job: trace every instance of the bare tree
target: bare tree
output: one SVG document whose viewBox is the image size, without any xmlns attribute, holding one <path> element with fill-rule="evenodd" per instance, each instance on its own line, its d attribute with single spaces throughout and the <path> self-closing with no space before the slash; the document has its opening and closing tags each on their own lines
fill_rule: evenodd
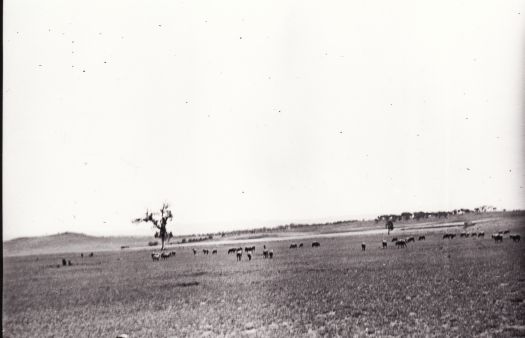
<svg viewBox="0 0 525 338">
<path fill-rule="evenodd" d="M 162 245 L 160 250 L 164 250 L 164 246 L 165 240 L 169 240 L 169 234 L 166 228 L 167 222 L 173 219 L 173 216 L 168 204 L 165 202 L 160 210 L 160 213 L 154 213 L 147 211 L 146 212 L 145 216 L 141 218 L 137 218 L 132 221 L 134 223 L 147 222 L 151 222 L 154 228 L 158 230 L 158 236 L 161 240 Z"/>
</svg>

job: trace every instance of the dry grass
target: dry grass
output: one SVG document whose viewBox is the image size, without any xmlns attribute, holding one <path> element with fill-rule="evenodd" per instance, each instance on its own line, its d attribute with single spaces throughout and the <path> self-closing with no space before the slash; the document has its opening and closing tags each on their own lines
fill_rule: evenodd
<svg viewBox="0 0 525 338">
<path fill-rule="evenodd" d="M 462 238 L 443 240 L 440 232 L 426 234 L 427 240 L 409 244 L 408 249 L 394 249 L 390 242 L 387 250 L 380 249 L 381 236 L 321 239 L 321 248 L 311 248 L 311 240 L 304 241 L 305 248 L 290 250 L 288 241 L 266 243 L 277 254 L 273 260 L 263 259 L 259 245 L 254 259 L 237 263 L 233 255 L 226 255 L 227 247 L 218 247 L 219 255 L 193 256 L 191 248 L 177 249 L 177 255 L 166 261 L 152 262 L 149 251 L 120 251 L 100 253 L 91 258 L 68 254 L 75 266 L 56 268 L 62 256 L 53 255 L 4 258 L 3 337 L 112 337 L 124 332 L 133 337 L 203 336 L 355 336 L 375 335 L 380 336 L 474 336 L 513 336 L 525 334 L 525 268 L 524 264 L 525 242 L 514 243 L 506 238 L 502 244 L 493 243 L 489 232 L 496 229 L 510 228 L 524 235 L 524 218 L 503 219 L 485 224 L 486 239 Z M 363 240 L 368 243 L 366 252 L 362 252 L 360 245 Z M 409 234 L 395 231 L 392 236 Z"/>
</svg>

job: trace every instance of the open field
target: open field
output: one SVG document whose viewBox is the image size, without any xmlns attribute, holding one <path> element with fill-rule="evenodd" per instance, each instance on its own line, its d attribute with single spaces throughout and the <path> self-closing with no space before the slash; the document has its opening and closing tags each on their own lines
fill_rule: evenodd
<svg viewBox="0 0 525 338">
<path fill-rule="evenodd" d="M 4 258 L 2 325 L 4 337 L 113 337 L 122 332 L 134 337 L 202 336 L 428 336 L 524 336 L 525 329 L 525 242 L 511 242 L 506 234 L 503 243 L 496 243 L 489 237 L 492 232 L 506 229 L 525 235 L 525 219 L 521 217 L 503 217 L 476 226 L 466 231 L 485 231 L 485 238 L 457 238 L 443 241 L 442 234 L 446 231 L 460 233 L 462 228 L 418 230 L 412 234 L 426 234 L 426 240 L 408 244 L 407 249 L 396 249 L 389 239 L 387 250 L 380 249 L 381 240 L 412 235 L 409 230 L 395 230 L 390 237 L 382 234 L 320 238 L 321 248 L 311 248 L 312 239 L 304 239 L 305 248 L 289 249 L 290 241 L 269 241 L 265 244 L 276 253 L 274 259 L 262 259 L 262 243 L 258 243 L 254 259 L 247 261 L 245 253 L 241 262 L 225 252 L 233 245 L 210 246 L 219 250 L 217 255 L 192 254 L 191 247 L 169 248 L 178 254 L 165 261 L 152 262 L 149 250 L 97 252 L 94 257 L 80 258 L 79 254 L 26 256 Z M 57 267 L 63 257 L 72 260 L 73 266 Z M 361 242 L 367 242 L 366 252 L 361 250 Z"/>
</svg>

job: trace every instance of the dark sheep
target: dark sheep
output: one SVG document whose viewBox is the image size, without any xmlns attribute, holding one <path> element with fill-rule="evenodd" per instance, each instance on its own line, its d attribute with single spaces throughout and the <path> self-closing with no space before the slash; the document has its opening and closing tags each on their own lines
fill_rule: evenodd
<svg viewBox="0 0 525 338">
<path fill-rule="evenodd" d="M 479 232 L 477 236 L 479 237 L 477 238 L 481 237 L 484 237 L 484 232 Z"/>
<path fill-rule="evenodd" d="M 298 244 L 294 243 L 292 244 L 291 244 L 289 248 L 292 249 L 297 249 L 297 245 Z"/>
<path fill-rule="evenodd" d="M 515 242 L 520 242 L 521 237 L 520 236 L 519 234 L 511 234 L 509 237 Z"/>
<path fill-rule="evenodd" d="M 250 262 L 252 257 L 251 253 L 248 253 L 247 256 L 249 260 Z"/>
<path fill-rule="evenodd" d="M 320 247 L 320 243 L 318 242 L 313 242 L 312 245 L 312 247 Z"/>
<path fill-rule="evenodd" d="M 398 238 L 397 237 L 393 237 L 391 241 L 392 242 L 397 242 L 398 240 Z"/>
<path fill-rule="evenodd" d="M 267 249 L 264 249 L 263 252 L 263 258 L 266 258 L 264 259 L 268 258 L 269 252 Z"/>
<path fill-rule="evenodd" d="M 273 259 L 273 254 L 274 254 L 272 249 L 269 253 L 269 258 L 272 259 Z"/>
<path fill-rule="evenodd" d="M 92 251 L 89 255 L 89 257 L 93 257 L 94 255 L 94 254 Z"/>
<path fill-rule="evenodd" d="M 415 242 L 415 238 L 413 237 L 409 237 L 408 239 L 407 237 L 406 243 Z"/>
<path fill-rule="evenodd" d="M 502 234 L 498 233 L 497 234 L 493 234 L 492 237 L 495 241 L 496 243 L 501 242 L 503 241 L 503 237 Z"/>
<path fill-rule="evenodd" d="M 212 251 L 212 255 L 217 254 L 217 249 L 215 249 Z"/>
<path fill-rule="evenodd" d="M 299 248 L 302 248 L 303 247 L 303 243 L 300 243 L 299 246 Z"/>
<path fill-rule="evenodd" d="M 384 240 L 382 242 L 382 248 L 385 249 L 387 248 L 387 242 L 388 241 Z"/>
<path fill-rule="evenodd" d="M 66 259 L 62 259 L 62 265 L 65 266 L 67 265 L 67 263 Z"/>
<path fill-rule="evenodd" d="M 418 241 L 422 240 L 426 240 L 426 237 L 423 235 L 418 237 Z"/>
<path fill-rule="evenodd" d="M 161 255 L 161 259 L 165 260 L 169 258 L 171 255 L 170 253 L 166 252 L 162 252 Z"/>
<path fill-rule="evenodd" d="M 395 242 L 396 247 L 401 248 L 406 248 L 407 246 L 407 242 L 404 240 L 398 240 L 397 242 L 396 240 L 396 244 Z"/>
<path fill-rule="evenodd" d="M 192 251 L 193 249 L 193 254 L 196 255 L 197 254 L 197 250 L 193 248 Z"/>
<path fill-rule="evenodd" d="M 366 243 L 363 242 L 361 245 L 362 251 L 365 251 L 366 249 Z"/>
</svg>

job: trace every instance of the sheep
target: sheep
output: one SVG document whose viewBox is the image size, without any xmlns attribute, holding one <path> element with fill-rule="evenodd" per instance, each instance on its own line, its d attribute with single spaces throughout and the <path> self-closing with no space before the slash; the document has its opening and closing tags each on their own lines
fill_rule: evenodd
<svg viewBox="0 0 525 338">
<path fill-rule="evenodd" d="M 484 232 L 479 232 L 477 236 L 479 237 L 477 238 L 481 237 L 484 237 L 485 233 L 484 235 Z"/>
<path fill-rule="evenodd" d="M 365 251 L 366 249 L 366 243 L 363 242 L 361 245 L 362 251 Z"/>
<path fill-rule="evenodd" d="M 212 254 L 212 255 L 217 254 L 218 250 L 217 252 L 217 249 L 213 249 Z"/>
<path fill-rule="evenodd" d="M 392 242 L 397 242 L 398 240 L 398 238 L 397 237 L 393 237 L 391 241 Z"/>
<path fill-rule="evenodd" d="M 507 230 L 503 231 L 503 234 L 509 234 L 510 232 L 510 230 Z"/>
<path fill-rule="evenodd" d="M 203 250 L 203 254 L 208 255 L 209 254 L 209 250 L 207 249 L 203 249 L 202 252 Z"/>
<path fill-rule="evenodd" d="M 197 253 L 197 250 L 194 248 L 192 249 L 193 251 L 194 257 Z"/>
<path fill-rule="evenodd" d="M 320 247 L 320 243 L 316 241 L 317 242 L 313 242 L 312 244 L 312 247 Z"/>
<path fill-rule="evenodd" d="M 236 255 L 237 261 L 241 261 L 242 257 L 242 249 L 238 249 Z"/>
<path fill-rule="evenodd" d="M 408 237 L 406 241 L 406 243 L 415 242 L 415 238 L 413 237 Z"/>
<path fill-rule="evenodd" d="M 264 249 L 263 252 L 263 258 L 266 258 L 264 259 L 268 258 L 269 252 L 267 249 Z"/>
<path fill-rule="evenodd" d="M 492 237 L 495 241 L 496 243 L 501 242 L 503 241 L 503 237 L 502 234 L 498 233 L 497 234 L 493 234 Z"/>
<path fill-rule="evenodd" d="M 254 252 L 255 250 L 255 246 L 251 246 L 253 247 L 245 247 L 245 252 Z"/>
<path fill-rule="evenodd" d="M 515 242 L 520 242 L 520 235 L 518 234 L 511 234 L 509 237 Z"/>
<path fill-rule="evenodd" d="M 294 243 L 292 244 L 291 244 L 289 248 L 292 249 L 297 249 L 297 245 L 298 244 Z"/>
<path fill-rule="evenodd" d="M 387 248 L 387 242 L 388 241 L 384 240 L 382 242 L 382 248 L 385 249 Z"/>
<path fill-rule="evenodd" d="M 472 232 L 471 235 L 471 237 L 476 237 L 477 239 L 477 233 L 476 232 Z"/>
<path fill-rule="evenodd" d="M 426 237 L 423 235 L 422 235 L 418 237 L 418 241 L 425 240 L 426 240 Z"/>
<path fill-rule="evenodd" d="M 248 253 L 247 256 L 249 260 L 250 262 L 252 257 L 251 253 Z"/>
<path fill-rule="evenodd" d="M 81 258 L 85 257 L 84 256 L 82 252 L 81 254 Z"/>
<path fill-rule="evenodd" d="M 269 258 L 272 259 L 273 259 L 273 253 L 274 255 L 273 250 L 270 250 L 269 254 Z"/>
<path fill-rule="evenodd" d="M 397 241 L 396 241 L 395 245 L 397 246 L 395 247 L 401 248 L 405 248 L 407 247 L 407 243 L 406 240 L 399 240 Z"/>
<path fill-rule="evenodd" d="M 94 255 L 94 254 L 92 251 L 89 255 L 89 257 L 93 257 Z"/>
<path fill-rule="evenodd" d="M 66 259 L 62 259 L 62 265 L 65 266 L 67 265 L 67 263 Z"/>
<path fill-rule="evenodd" d="M 170 253 L 166 252 L 162 252 L 161 255 L 161 259 L 164 260 L 168 259 L 171 255 Z"/>
<path fill-rule="evenodd" d="M 228 250 L 228 254 L 233 254 L 231 253 L 235 254 L 237 250 L 237 248 L 231 248 Z"/>
<path fill-rule="evenodd" d="M 303 243 L 300 243 L 299 246 L 299 248 L 302 248 L 303 247 Z"/>
<path fill-rule="evenodd" d="M 176 252 L 175 251 L 171 251 L 173 252 L 170 252 L 171 257 L 172 256 L 176 256 Z"/>
<path fill-rule="evenodd" d="M 160 254 L 158 253 L 152 252 L 151 255 L 153 261 L 159 261 L 160 259 Z"/>
</svg>

